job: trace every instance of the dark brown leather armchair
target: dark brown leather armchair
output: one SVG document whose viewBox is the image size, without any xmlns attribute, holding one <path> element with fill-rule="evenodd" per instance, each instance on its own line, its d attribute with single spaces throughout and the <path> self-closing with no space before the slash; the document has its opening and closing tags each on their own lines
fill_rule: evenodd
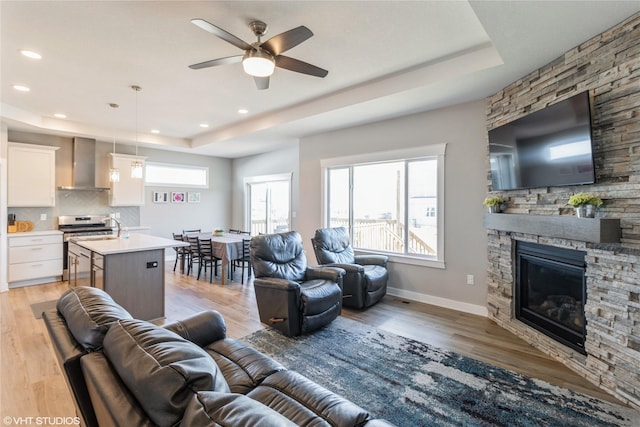
<svg viewBox="0 0 640 427">
<path fill-rule="evenodd" d="M 358 308 L 368 307 L 378 302 L 386 294 L 388 277 L 387 262 L 389 257 L 382 255 L 355 255 L 346 228 L 342 227 L 317 229 L 314 236 L 311 240 L 317 261 L 320 265 L 338 267 L 346 271 L 343 281 L 343 305 L 347 307 Z"/>
<path fill-rule="evenodd" d="M 287 336 L 295 336 L 312 331 L 333 321 L 341 313 L 342 303 L 342 278 L 345 271 L 339 268 L 308 267 L 300 234 L 294 231 L 284 233 L 255 236 L 250 241 L 250 257 L 254 272 L 254 288 L 261 321 L 277 329 Z"/>
</svg>

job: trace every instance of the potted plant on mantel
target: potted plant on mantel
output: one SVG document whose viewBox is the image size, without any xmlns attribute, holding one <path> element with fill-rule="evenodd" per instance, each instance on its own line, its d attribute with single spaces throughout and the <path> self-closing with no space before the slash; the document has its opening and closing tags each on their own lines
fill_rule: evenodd
<svg viewBox="0 0 640 427">
<path fill-rule="evenodd" d="M 602 206 L 603 202 L 601 198 L 593 194 L 589 193 L 576 193 L 569 198 L 568 204 L 574 207 L 577 217 L 582 218 L 595 218 L 595 213 L 596 207 Z"/>
<path fill-rule="evenodd" d="M 484 199 L 483 205 L 487 207 L 489 213 L 497 213 L 501 212 L 504 201 L 501 197 L 497 196 L 489 196 Z"/>
</svg>

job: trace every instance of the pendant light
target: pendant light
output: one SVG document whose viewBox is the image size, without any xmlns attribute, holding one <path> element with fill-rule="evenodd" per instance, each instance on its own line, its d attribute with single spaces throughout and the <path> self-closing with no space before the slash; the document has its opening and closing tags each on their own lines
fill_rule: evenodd
<svg viewBox="0 0 640 427">
<path fill-rule="evenodd" d="M 114 167 L 113 163 L 112 166 L 109 170 L 109 181 L 112 182 L 119 182 L 120 178 L 120 172 L 118 168 Z M 115 116 L 115 109 L 120 107 L 119 106 L 119 105 L 114 103 L 110 103 L 109 105 L 113 110 Z M 112 154 L 115 154 L 115 134 L 114 132 L 113 143 L 113 149 Z M 115 125 L 115 121 L 114 119 L 114 123 Z"/>
<path fill-rule="evenodd" d="M 143 175 L 143 164 L 137 159 L 131 163 L 131 178 L 142 179 Z M 136 136 L 135 155 L 138 156 L 138 93 L 142 90 L 140 86 L 132 85 L 131 87 L 136 93 L 136 123 L 135 128 L 136 132 Z"/>
</svg>

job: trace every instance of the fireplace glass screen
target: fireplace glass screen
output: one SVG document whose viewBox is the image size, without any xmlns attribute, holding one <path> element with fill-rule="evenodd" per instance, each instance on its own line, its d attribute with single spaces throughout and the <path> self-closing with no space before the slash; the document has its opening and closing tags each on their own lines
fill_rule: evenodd
<svg viewBox="0 0 640 427">
<path fill-rule="evenodd" d="M 524 242 L 517 242 L 516 318 L 544 333 L 548 336 L 584 354 L 585 323 L 584 306 L 586 299 L 585 264 L 585 252 Z"/>
</svg>

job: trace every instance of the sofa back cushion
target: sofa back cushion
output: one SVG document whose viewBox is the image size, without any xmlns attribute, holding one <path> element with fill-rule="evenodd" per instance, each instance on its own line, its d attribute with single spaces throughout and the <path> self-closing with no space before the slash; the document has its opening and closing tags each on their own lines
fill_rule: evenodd
<svg viewBox="0 0 640 427">
<path fill-rule="evenodd" d="M 346 264 L 351 264 L 355 263 L 355 254 L 350 242 L 348 233 L 346 227 L 335 227 L 333 228 L 316 229 L 314 236 L 311 240 L 317 260 L 319 264 L 331 264 L 335 263 Z"/>
<path fill-rule="evenodd" d="M 307 264 L 307 259 L 303 247 L 301 235 L 295 231 L 275 234 L 254 236 L 251 240 L 250 245 L 250 256 L 255 278 L 261 278 L 266 277 L 284 279 L 299 282 L 305 280 Z"/>
<path fill-rule="evenodd" d="M 86 287 L 76 287 L 68 290 L 60 297 L 57 303 L 57 310 L 64 318 L 67 326 L 78 343 L 87 351 L 99 350 L 102 346 L 104 337 L 110 325 L 121 319 L 132 319 L 131 315 L 113 300 L 110 295 L 98 288 Z"/>
<path fill-rule="evenodd" d="M 250 426 L 273 427 L 295 427 L 295 424 L 274 410 L 242 394 L 211 392 L 198 392 L 187 407 L 182 423 L 183 425 L 203 427 L 208 426 Z"/>
<path fill-rule="evenodd" d="M 137 320 L 121 320 L 111 326 L 104 339 L 104 354 L 111 363 L 123 382 L 138 401 L 151 420 L 158 425 L 174 425 L 182 419 L 185 410 L 196 391 L 212 391 L 229 392 L 229 388 L 222 374 L 213 360 L 203 349 L 172 332 L 145 321 Z"/>
</svg>

